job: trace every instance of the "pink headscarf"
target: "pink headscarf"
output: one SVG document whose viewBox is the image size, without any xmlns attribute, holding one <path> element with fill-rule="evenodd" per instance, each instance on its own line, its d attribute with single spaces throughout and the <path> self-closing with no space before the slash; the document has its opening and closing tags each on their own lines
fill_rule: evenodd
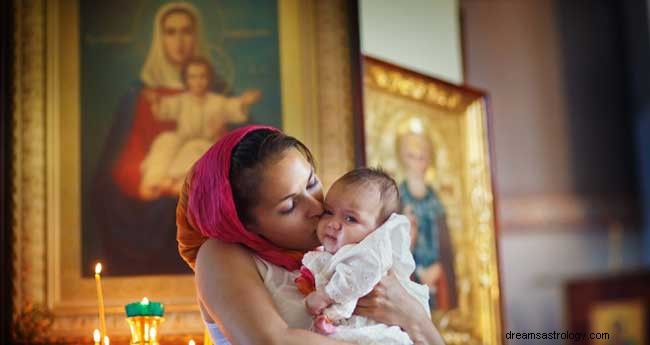
<svg viewBox="0 0 650 345">
<path fill-rule="evenodd" d="M 280 132 L 277 128 L 256 125 L 244 127 L 231 131 L 215 144 L 198 160 L 193 169 L 188 199 L 188 215 L 200 233 L 205 236 L 218 239 L 225 242 L 242 244 L 250 248 L 260 257 L 272 263 L 293 271 L 300 268 L 302 257 L 304 253 L 281 248 L 247 230 L 240 221 L 235 207 L 231 185 L 229 177 L 231 155 L 234 148 L 244 136 L 253 131 L 264 129 Z"/>
</svg>

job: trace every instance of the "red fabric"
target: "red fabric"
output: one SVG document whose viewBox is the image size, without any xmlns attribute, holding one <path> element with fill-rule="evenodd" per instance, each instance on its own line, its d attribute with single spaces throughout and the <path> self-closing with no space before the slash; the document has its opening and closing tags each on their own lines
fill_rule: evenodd
<svg viewBox="0 0 650 345">
<path fill-rule="evenodd" d="M 112 169 L 112 175 L 115 182 L 122 193 L 130 197 L 139 198 L 139 187 L 141 179 L 141 175 L 140 166 L 147 154 L 153 141 L 157 135 L 164 131 L 173 130 L 176 125 L 174 122 L 165 122 L 155 119 L 151 109 L 151 105 L 144 92 L 154 92 L 160 97 L 172 95 L 182 92 L 182 90 L 160 89 L 143 89 L 138 96 L 133 123 L 133 125 Z"/>
<path fill-rule="evenodd" d="M 316 290 L 315 285 L 315 279 L 312 272 L 306 267 L 304 265 L 300 270 L 300 275 L 295 278 L 294 282 L 299 290 L 305 297 Z"/>
<path fill-rule="evenodd" d="M 192 171 L 192 177 L 188 200 L 188 209 L 189 217 L 200 233 L 207 237 L 215 238 L 225 242 L 242 244 L 250 248 L 260 257 L 272 263 L 293 271 L 300 268 L 303 252 L 290 251 L 277 246 L 247 230 L 240 221 L 235 207 L 229 178 L 230 158 L 233 149 L 245 135 L 255 130 L 266 129 L 279 132 L 277 128 L 262 126 L 245 126 L 230 132 L 210 148 L 197 162 Z"/>
</svg>

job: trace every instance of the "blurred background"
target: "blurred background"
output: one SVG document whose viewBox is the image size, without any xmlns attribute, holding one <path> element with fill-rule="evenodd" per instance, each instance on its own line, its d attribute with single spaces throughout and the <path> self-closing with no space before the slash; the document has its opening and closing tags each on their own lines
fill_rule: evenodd
<svg viewBox="0 0 650 345">
<path fill-rule="evenodd" d="M 648 1 L 570 0 L 418 0 L 405 2 L 361 0 L 361 51 L 458 84 L 466 84 L 486 91 L 489 95 L 492 155 L 499 231 L 498 243 L 504 318 L 504 332 L 559 332 L 569 329 L 569 302 L 566 292 L 569 282 L 617 279 L 624 272 L 634 272 L 650 265 L 650 65 L 649 6 Z M 545 343 L 541 340 L 509 340 L 510 344 Z M 613 294 L 626 295 L 622 288 Z"/>
</svg>

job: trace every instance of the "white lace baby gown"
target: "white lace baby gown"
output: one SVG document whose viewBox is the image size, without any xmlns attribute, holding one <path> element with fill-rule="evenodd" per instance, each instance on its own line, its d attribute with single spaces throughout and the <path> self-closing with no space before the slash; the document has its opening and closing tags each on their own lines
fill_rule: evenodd
<svg viewBox="0 0 650 345">
<path fill-rule="evenodd" d="M 425 286 L 411 281 L 410 277 L 416 267 L 409 247 L 410 241 L 410 222 L 406 216 L 393 214 L 386 222 L 359 243 L 343 246 L 334 255 L 324 251 L 313 251 L 306 254 L 301 262 L 314 274 L 316 290 L 325 291 L 335 303 L 323 311 L 330 320 L 337 320 L 338 330 L 330 337 L 362 345 L 377 344 L 413 344 L 408 335 L 396 326 L 387 326 L 364 317 L 352 315 L 358 299 L 369 293 L 390 268 L 394 270 L 402 286 L 419 301 L 429 315 L 429 289 Z"/>
</svg>

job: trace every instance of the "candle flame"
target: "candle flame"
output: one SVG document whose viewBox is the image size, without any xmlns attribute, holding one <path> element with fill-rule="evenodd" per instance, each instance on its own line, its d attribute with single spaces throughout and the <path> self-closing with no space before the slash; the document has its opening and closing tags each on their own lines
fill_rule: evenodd
<svg viewBox="0 0 650 345">
<path fill-rule="evenodd" d="M 147 297 L 144 297 L 141 302 L 141 304 L 146 305 L 150 304 L 149 303 L 149 301 Z"/>
<path fill-rule="evenodd" d="M 101 263 L 97 263 L 95 267 L 95 274 L 101 274 L 102 269 L 102 265 Z"/>
<path fill-rule="evenodd" d="M 95 343 L 99 343 L 101 338 L 101 334 L 99 330 L 100 329 L 95 329 L 93 333 L 93 339 Z"/>
<path fill-rule="evenodd" d="M 156 328 L 151 328 L 149 332 L 150 334 L 150 338 L 151 340 L 155 340 L 157 332 L 156 334 Z"/>
<path fill-rule="evenodd" d="M 190 339 L 188 343 L 188 345 L 196 345 L 194 340 L 192 339 Z"/>
<path fill-rule="evenodd" d="M 108 336 L 104 336 L 104 345 L 110 345 L 110 341 Z"/>
</svg>

